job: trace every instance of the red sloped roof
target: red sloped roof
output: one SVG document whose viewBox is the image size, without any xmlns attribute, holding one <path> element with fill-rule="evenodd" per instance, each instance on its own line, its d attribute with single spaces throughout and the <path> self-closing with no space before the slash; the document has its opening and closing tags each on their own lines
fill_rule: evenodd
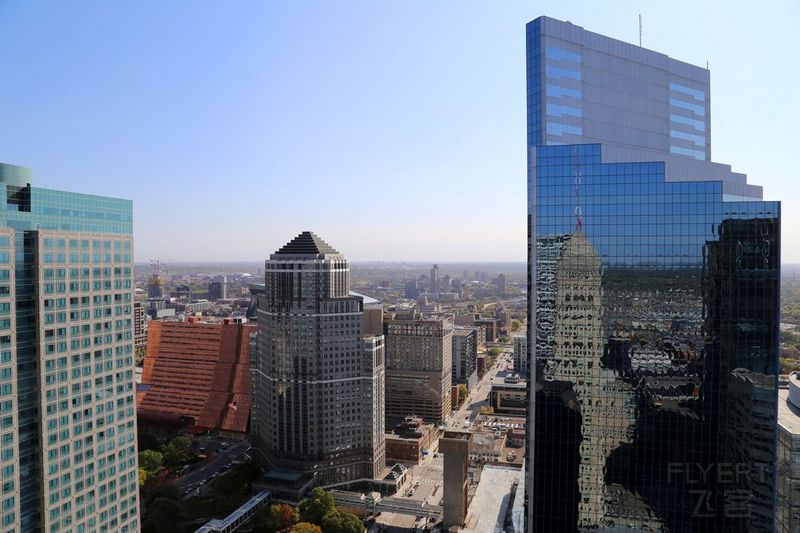
<svg viewBox="0 0 800 533">
<path fill-rule="evenodd" d="M 138 410 L 144 415 L 165 415 L 194 417 L 196 426 L 217 430 L 246 432 L 250 409 L 249 336 L 257 327 L 253 324 L 237 324 L 166 322 L 150 322 L 148 333 L 148 346 L 142 381 L 148 387 L 137 395 Z"/>
</svg>

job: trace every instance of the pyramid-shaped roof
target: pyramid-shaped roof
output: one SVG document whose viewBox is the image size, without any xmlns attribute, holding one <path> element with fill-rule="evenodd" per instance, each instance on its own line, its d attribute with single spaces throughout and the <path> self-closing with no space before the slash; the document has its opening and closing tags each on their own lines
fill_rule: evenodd
<svg viewBox="0 0 800 533">
<path fill-rule="evenodd" d="M 310 231 L 304 231 L 281 248 L 274 255 L 340 255 L 339 252 L 332 247 L 314 233 Z"/>
</svg>

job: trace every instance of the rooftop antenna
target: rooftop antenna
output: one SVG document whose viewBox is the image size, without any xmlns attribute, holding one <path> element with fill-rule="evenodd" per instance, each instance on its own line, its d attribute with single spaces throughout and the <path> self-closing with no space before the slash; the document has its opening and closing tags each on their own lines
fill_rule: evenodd
<svg viewBox="0 0 800 533">
<path fill-rule="evenodd" d="M 639 45 L 641 48 L 642 44 L 642 16 L 643 15 L 639 14 Z"/>
</svg>

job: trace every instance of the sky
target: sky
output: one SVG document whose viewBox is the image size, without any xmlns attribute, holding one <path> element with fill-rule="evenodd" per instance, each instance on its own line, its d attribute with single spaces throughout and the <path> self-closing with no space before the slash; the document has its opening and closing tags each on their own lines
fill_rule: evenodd
<svg viewBox="0 0 800 533">
<path fill-rule="evenodd" d="M 800 108 L 797 103 L 800 2 L 671 1 L 335 1 L 139 1 L 135 2 L 0 0 L 0 161 L 32 168 L 34 186 L 133 199 L 136 261 L 221 261 L 262 260 L 302 230 L 313 230 L 353 261 L 525 261 L 526 253 L 525 22 L 545 14 L 627 42 L 638 42 L 638 14 L 643 15 L 643 45 L 681 60 L 711 68 L 712 160 L 729 164 L 765 188 L 765 199 L 783 201 L 783 263 L 800 263 L 800 195 L 794 182 Z"/>
</svg>

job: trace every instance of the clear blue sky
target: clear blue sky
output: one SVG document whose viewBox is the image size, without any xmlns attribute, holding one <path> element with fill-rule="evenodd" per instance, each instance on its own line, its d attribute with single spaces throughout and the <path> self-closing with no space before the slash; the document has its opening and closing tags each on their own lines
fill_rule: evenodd
<svg viewBox="0 0 800 533">
<path fill-rule="evenodd" d="M 94 2 L 0 1 L 0 161 L 32 167 L 35 185 L 134 199 L 137 260 L 261 260 L 301 230 L 311 228 L 354 260 L 524 260 L 526 256 L 525 57 L 524 24 L 543 13 L 628 42 L 638 41 L 638 13 L 644 14 L 644 46 L 698 65 L 710 63 L 712 75 L 712 158 L 749 174 L 750 182 L 765 185 L 765 198 L 784 200 L 783 262 L 800 262 L 800 224 L 797 168 L 800 2 L 793 0 L 762 2 L 507 1 L 219 2 L 180 1 Z"/>
</svg>

